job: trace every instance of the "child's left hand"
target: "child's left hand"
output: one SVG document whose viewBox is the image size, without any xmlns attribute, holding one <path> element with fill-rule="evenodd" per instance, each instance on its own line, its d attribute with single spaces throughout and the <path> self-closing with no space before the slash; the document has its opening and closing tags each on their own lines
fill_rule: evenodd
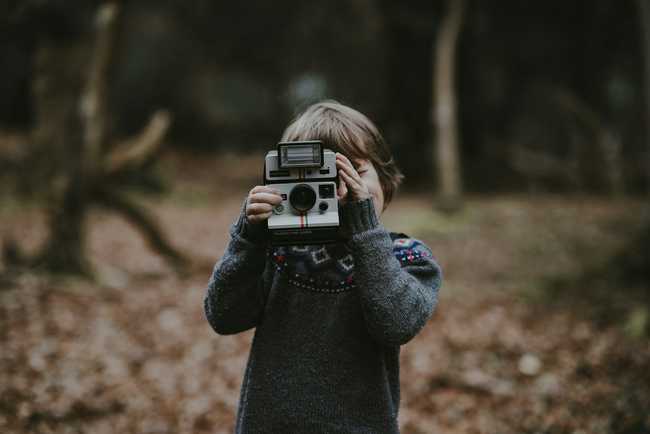
<svg viewBox="0 0 650 434">
<path fill-rule="evenodd" d="M 368 189 L 361 177 L 348 158 L 342 154 L 337 152 L 336 155 L 336 164 L 340 181 L 338 191 L 339 198 L 344 202 L 348 200 L 362 200 L 371 197 Z"/>
</svg>

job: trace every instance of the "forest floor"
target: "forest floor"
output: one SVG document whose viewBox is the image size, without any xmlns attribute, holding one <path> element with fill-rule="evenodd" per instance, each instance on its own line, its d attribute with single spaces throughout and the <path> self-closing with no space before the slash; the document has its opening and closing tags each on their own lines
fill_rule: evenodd
<svg viewBox="0 0 650 434">
<path fill-rule="evenodd" d="M 396 198 L 382 218 L 385 227 L 425 240 L 444 269 L 445 278 L 437 311 L 421 333 L 402 348 L 400 425 L 404 434 L 433 433 L 583 433 L 650 433 L 650 341 L 627 333 L 624 324 L 601 321 L 580 306 L 589 304 L 589 287 L 557 302 L 547 294 L 548 283 L 558 277 L 579 275 L 588 263 L 597 263 L 622 246 L 624 237 L 637 223 L 642 204 L 632 200 L 608 201 L 594 198 L 509 196 L 468 198 L 464 211 L 451 217 L 433 212 L 431 197 L 407 193 Z M 194 259 L 190 274 L 176 276 L 157 255 L 150 251 L 139 234 L 119 217 L 94 210 L 89 219 L 88 250 L 98 278 L 95 282 L 27 273 L 15 276 L 0 287 L 0 433 L 232 433 L 241 383 L 253 331 L 229 337 L 214 334 L 203 314 L 203 298 L 212 267 L 225 248 L 227 228 L 237 215 L 244 196 L 255 178 L 241 167 L 256 167 L 258 155 L 245 159 L 225 156 L 221 158 L 167 160 L 165 170 L 173 174 L 174 189 L 163 197 L 142 199 L 160 220 L 170 240 Z M 38 207 L 0 203 L 0 240 L 11 236 L 32 252 L 43 240 L 46 222 Z"/>
</svg>

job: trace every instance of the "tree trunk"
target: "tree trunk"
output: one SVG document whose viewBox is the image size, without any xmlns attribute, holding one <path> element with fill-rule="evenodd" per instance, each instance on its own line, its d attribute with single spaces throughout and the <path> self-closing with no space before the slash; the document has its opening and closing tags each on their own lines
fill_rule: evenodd
<svg viewBox="0 0 650 434">
<path fill-rule="evenodd" d="M 62 200 L 58 203 L 59 207 L 51 209 L 49 219 L 50 238 L 41 256 L 37 260 L 36 266 L 44 266 L 49 271 L 84 275 L 88 275 L 92 272 L 90 266 L 86 259 L 85 244 L 87 202 L 86 193 L 79 177 L 72 177 L 68 187 L 63 192 Z"/>
<path fill-rule="evenodd" d="M 37 119 L 37 126 L 34 132 L 34 141 L 45 157 L 44 165 L 54 172 L 43 182 L 49 182 L 49 239 L 35 263 L 55 272 L 89 275 L 91 271 L 85 252 L 86 213 L 90 205 L 90 197 L 100 175 L 101 161 L 101 149 L 106 139 L 106 75 L 110 61 L 115 29 L 116 6 L 109 4 L 100 7 L 97 17 L 97 35 L 93 45 L 66 40 L 56 41 L 43 41 L 37 55 L 36 73 L 33 86 Z M 93 53 L 89 69 L 86 65 L 89 51 Z"/>
<path fill-rule="evenodd" d="M 31 182 L 44 189 L 47 200 L 49 232 L 49 238 L 43 250 L 35 260 L 37 266 L 43 266 L 51 271 L 84 274 L 89 272 L 85 261 L 84 246 L 85 183 L 81 180 L 81 140 L 79 136 L 80 122 L 77 110 L 77 102 L 83 80 L 85 46 L 74 42 L 43 40 L 35 55 L 35 73 L 32 88 L 34 101 L 36 124 L 31 137 L 34 159 L 34 169 L 30 176 L 34 178 Z"/>
<path fill-rule="evenodd" d="M 638 0 L 640 12 L 639 10 L 642 44 L 642 56 L 644 64 L 644 72 L 645 104 L 646 132 L 646 172 L 647 193 L 650 194 L 650 5 L 647 0 Z"/>
<path fill-rule="evenodd" d="M 119 10 L 117 5 L 113 3 L 108 3 L 100 6 L 95 18 L 97 31 L 92 60 L 90 65 L 88 78 L 79 102 L 79 111 L 83 127 L 83 143 L 84 149 L 83 168 L 87 175 L 93 176 L 101 170 L 102 150 L 106 146 L 108 115 L 108 74 L 114 53 L 114 46 L 117 35 L 118 17 Z"/>
<path fill-rule="evenodd" d="M 434 147 L 436 151 L 436 160 L 434 165 L 437 169 L 439 182 L 438 189 L 438 206 L 442 209 L 448 211 L 456 211 L 462 207 L 462 186 L 456 113 L 455 74 L 455 56 L 460 30 L 462 24 L 465 4 L 463 0 L 449 0 L 446 14 L 442 22 L 440 30 L 435 46 L 434 56 L 433 117 L 433 123 L 436 130 Z"/>
</svg>

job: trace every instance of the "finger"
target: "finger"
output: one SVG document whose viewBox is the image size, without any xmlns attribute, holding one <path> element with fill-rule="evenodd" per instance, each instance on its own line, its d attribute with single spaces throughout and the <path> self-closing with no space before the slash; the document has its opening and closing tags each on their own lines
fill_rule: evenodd
<svg viewBox="0 0 650 434">
<path fill-rule="evenodd" d="M 272 214 L 273 213 L 269 212 L 267 213 L 257 214 L 249 216 L 247 216 L 248 221 L 252 223 L 260 223 L 264 221 L 269 219 Z"/>
<path fill-rule="evenodd" d="M 254 193 L 262 192 L 280 194 L 280 193 L 277 189 L 267 186 L 263 185 L 259 185 L 252 188 L 248 195 L 256 194 Z"/>
<path fill-rule="evenodd" d="M 246 211 L 246 215 L 250 216 L 260 214 L 267 213 L 272 211 L 273 207 L 271 204 L 265 203 L 251 203 L 247 206 Z"/>
<path fill-rule="evenodd" d="M 251 195 L 249 199 L 249 204 L 258 203 L 265 203 L 275 205 L 277 205 L 281 203 L 283 199 L 279 194 L 264 192 L 258 192 Z"/>
<path fill-rule="evenodd" d="M 264 191 L 268 192 L 272 189 L 271 188 L 265 185 L 257 185 L 253 187 L 250 192 L 252 194 L 258 192 L 264 192 Z"/>
<path fill-rule="evenodd" d="M 357 200 L 365 199 L 371 196 L 366 185 L 362 182 L 358 183 L 354 180 L 349 178 L 349 175 L 343 172 L 340 172 L 341 178 L 346 184 L 349 191 L 347 196 L 350 196 Z"/>
<path fill-rule="evenodd" d="M 347 174 L 342 172 L 343 174 L 342 176 L 348 187 L 351 191 L 354 197 L 359 199 L 368 197 L 369 193 L 368 189 L 364 182 L 360 178 L 359 180 L 355 179 L 350 179 Z"/>
<path fill-rule="evenodd" d="M 341 161 L 345 162 L 346 160 L 350 161 L 344 155 L 340 153 L 336 153 L 336 159 L 337 161 Z"/>
<path fill-rule="evenodd" d="M 349 159 L 342 154 L 338 153 L 336 155 L 336 161 L 337 165 L 340 164 L 352 167 L 352 165 Z"/>
<path fill-rule="evenodd" d="M 339 156 L 338 161 L 339 161 L 343 164 L 355 170 L 356 171 L 357 164 L 356 166 L 349 158 L 342 154 L 338 154 Z"/>
<path fill-rule="evenodd" d="M 359 196 L 361 191 L 356 184 L 353 183 L 346 174 L 342 173 L 341 178 L 346 188 L 346 196 L 347 198 L 351 197 L 355 198 Z"/>
<path fill-rule="evenodd" d="M 352 190 L 356 191 L 361 189 L 361 181 L 354 178 L 345 171 L 341 171 L 339 174 L 347 185 L 348 188 Z"/>
<path fill-rule="evenodd" d="M 337 160 L 336 165 L 338 170 L 342 173 L 344 172 L 350 175 L 350 170 L 352 169 L 340 160 Z"/>
<path fill-rule="evenodd" d="M 340 179 L 338 189 L 338 195 L 340 199 L 344 199 L 346 197 L 348 193 L 348 189 L 346 184 L 344 180 Z"/>
<path fill-rule="evenodd" d="M 342 171 L 345 171 L 351 178 L 355 179 L 359 182 L 361 182 L 361 178 L 356 169 L 352 166 L 351 166 L 349 162 L 345 163 L 341 160 L 337 160 L 337 168 Z"/>
</svg>

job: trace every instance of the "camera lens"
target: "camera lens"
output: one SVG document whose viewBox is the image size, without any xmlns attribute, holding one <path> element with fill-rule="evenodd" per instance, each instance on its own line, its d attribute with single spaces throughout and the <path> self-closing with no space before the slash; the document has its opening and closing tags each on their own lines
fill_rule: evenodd
<svg viewBox="0 0 650 434">
<path fill-rule="evenodd" d="M 316 193 L 312 187 L 307 184 L 297 184 L 291 191 L 289 195 L 289 201 L 291 205 L 296 211 L 301 212 L 305 212 L 311 209 L 315 204 L 317 197 Z"/>
</svg>

